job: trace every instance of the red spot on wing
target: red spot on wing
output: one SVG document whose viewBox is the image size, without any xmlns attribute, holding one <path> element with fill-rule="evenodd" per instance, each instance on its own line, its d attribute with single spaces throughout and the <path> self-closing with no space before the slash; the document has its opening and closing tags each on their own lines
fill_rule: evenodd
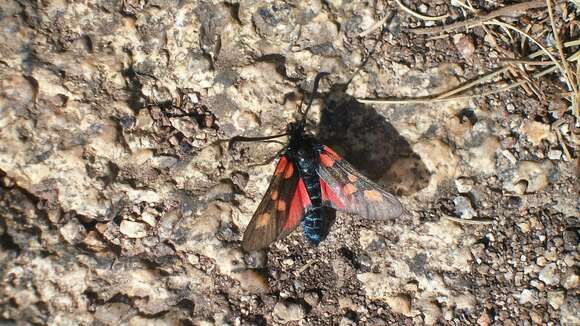
<svg viewBox="0 0 580 326">
<path fill-rule="evenodd" d="M 331 202 L 333 207 L 339 209 L 343 209 L 345 206 L 337 195 L 331 188 L 328 184 L 321 179 L 320 181 L 321 191 L 323 201 L 327 201 Z"/>
<path fill-rule="evenodd" d="M 288 164 L 287 163 L 287 167 L 284 173 L 284 178 L 287 179 L 291 178 L 294 172 L 294 167 L 292 163 Z"/>
<path fill-rule="evenodd" d="M 341 160 L 341 157 L 333 151 L 333 150 L 326 146 L 324 146 L 322 151 L 320 155 L 320 160 L 321 164 L 325 167 L 332 167 L 336 161 Z"/>
<path fill-rule="evenodd" d="M 284 172 L 286 169 L 288 165 L 288 161 L 286 157 L 284 156 L 282 156 L 279 161 L 275 170 L 274 175 L 277 176 Z"/>
<path fill-rule="evenodd" d="M 289 209 L 288 213 L 288 217 L 284 225 L 283 224 L 283 229 L 289 231 L 294 229 L 301 221 L 306 208 L 311 205 L 311 202 L 306 189 L 303 179 L 300 178 L 298 181 L 297 186 L 292 198 Z"/>
<path fill-rule="evenodd" d="M 336 159 L 336 160 L 340 160 L 341 158 L 340 156 L 329 147 L 324 145 L 323 148 L 324 152 L 325 152 L 329 155 Z"/>
</svg>

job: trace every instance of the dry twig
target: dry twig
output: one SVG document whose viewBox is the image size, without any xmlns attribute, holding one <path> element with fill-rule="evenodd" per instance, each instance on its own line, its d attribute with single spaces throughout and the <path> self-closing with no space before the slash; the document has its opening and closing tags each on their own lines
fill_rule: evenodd
<svg viewBox="0 0 580 326">
<path fill-rule="evenodd" d="M 396 3 L 405 11 L 415 17 L 423 20 L 432 21 L 445 20 L 449 15 L 447 14 L 439 16 L 427 16 L 414 11 L 406 6 L 399 0 L 395 0 Z"/>
<path fill-rule="evenodd" d="M 519 3 L 501 8 L 484 15 L 474 18 L 444 26 L 425 28 L 410 29 L 409 31 L 415 34 L 423 35 L 440 33 L 452 31 L 463 27 L 467 27 L 479 25 L 485 22 L 501 16 L 515 16 L 520 15 L 531 9 L 546 7 L 546 2 L 543 0 L 535 0 L 522 3 Z"/>
<path fill-rule="evenodd" d="M 451 221 L 462 224 L 493 224 L 494 220 L 490 219 L 464 219 L 450 216 L 446 215 L 443 215 L 443 219 L 444 218 Z"/>
</svg>

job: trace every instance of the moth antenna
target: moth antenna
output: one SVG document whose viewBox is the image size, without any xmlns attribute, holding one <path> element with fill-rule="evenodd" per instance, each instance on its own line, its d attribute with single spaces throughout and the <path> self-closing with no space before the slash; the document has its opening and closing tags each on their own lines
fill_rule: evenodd
<svg viewBox="0 0 580 326">
<path fill-rule="evenodd" d="M 306 122 L 306 119 L 312 104 L 318 88 L 320 80 L 325 76 L 330 74 L 326 72 L 321 72 L 316 75 L 312 92 L 307 106 L 303 114 L 303 116 L 300 122 L 300 127 L 304 127 Z"/>
<path fill-rule="evenodd" d="M 253 137 L 235 136 L 228 140 L 228 149 L 231 149 L 235 143 L 240 142 L 250 142 L 261 141 L 265 141 L 281 137 L 286 136 L 289 134 L 287 133 L 282 133 L 282 134 L 260 137 Z"/>
</svg>

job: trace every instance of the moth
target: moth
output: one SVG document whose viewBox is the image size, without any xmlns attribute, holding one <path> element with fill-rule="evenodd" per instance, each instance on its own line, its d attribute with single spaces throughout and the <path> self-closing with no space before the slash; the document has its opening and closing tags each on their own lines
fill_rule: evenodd
<svg viewBox="0 0 580 326">
<path fill-rule="evenodd" d="M 261 141 L 286 136 L 288 137 L 288 143 L 279 154 L 279 158 L 268 188 L 243 235 L 242 246 L 245 251 L 259 250 L 267 247 L 272 243 L 285 237 L 302 224 L 304 235 L 308 241 L 315 245 L 319 244 L 327 234 L 326 230 L 332 209 L 355 214 L 370 219 L 395 219 L 401 216 L 404 210 L 398 199 L 364 176 L 329 147 L 321 143 L 313 136 L 305 132 L 306 118 L 311 107 L 320 79 L 328 73 L 319 73 L 315 78 L 313 91 L 308 104 L 300 120 L 289 124 L 285 133 L 272 136 L 251 138 L 239 136 L 232 138 L 230 143 L 238 141 Z"/>
</svg>

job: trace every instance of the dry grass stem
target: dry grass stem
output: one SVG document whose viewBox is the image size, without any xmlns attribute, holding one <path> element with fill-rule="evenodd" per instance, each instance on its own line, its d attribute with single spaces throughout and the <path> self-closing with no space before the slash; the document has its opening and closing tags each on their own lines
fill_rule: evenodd
<svg viewBox="0 0 580 326">
<path fill-rule="evenodd" d="M 395 1 L 404 11 L 417 18 L 422 20 L 433 21 L 445 20 L 449 15 L 447 14 L 439 16 L 429 16 L 423 15 L 415 11 L 406 6 L 399 0 L 395 0 Z"/>
<path fill-rule="evenodd" d="M 385 16 L 377 22 L 372 25 L 366 30 L 362 32 L 357 35 L 359 37 L 364 37 L 377 29 L 382 27 L 391 15 L 385 14 Z"/>
<path fill-rule="evenodd" d="M 566 76 L 567 82 L 572 91 L 578 94 L 578 89 L 569 65 L 565 55 L 563 49 L 562 43 L 559 36 L 559 31 L 556 27 L 554 19 L 552 7 L 551 0 L 546 0 L 549 15 L 552 29 L 556 45 L 556 47 L 558 50 L 562 64 L 564 68 L 564 75 Z"/>
<path fill-rule="evenodd" d="M 520 86 L 527 82 L 527 80 L 523 80 L 500 88 L 477 94 L 456 96 L 452 97 L 439 97 L 441 96 L 433 97 L 418 98 L 402 99 L 364 99 L 358 98 L 357 101 L 364 104 L 384 104 L 388 105 L 397 104 L 417 104 L 426 103 L 443 102 L 455 100 L 459 100 L 485 97 L 507 91 Z M 553 72 L 557 69 L 556 65 L 531 75 L 534 78 L 538 78 Z M 491 79 L 490 75 L 486 75 L 484 79 Z M 476 82 L 482 79 L 477 80 L 472 83 L 479 84 Z M 492 74 L 496 74 L 500 71 L 496 71 Z M 504 68 L 500 70 L 506 69 L 508 68 Z"/>
<path fill-rule="evenodd" d="M 446 215 L 443 215 L 443 219 L 444 218 L 451 221 L 462 224 L 493 224 L 494 220 L 490 219 L 464 219 L 450 216 Z"/>
<path fill-rule="evenodd" d="M 476 26 L 495 18 L 508 15 L 513 17 L 525 13 L 528 9 L 542 8 L 547 6 L 544 0 L 535 0 L 522 3 L 518 3 L 498 9 L 482 16 L 451 24 L 446 26 L 442 26 L 426 28 L 409 29 L 409 31 L 415 34 L 423 35 L 430 34 L 436 34 L 456 30 L 465 27 Z"/>
</svg>

